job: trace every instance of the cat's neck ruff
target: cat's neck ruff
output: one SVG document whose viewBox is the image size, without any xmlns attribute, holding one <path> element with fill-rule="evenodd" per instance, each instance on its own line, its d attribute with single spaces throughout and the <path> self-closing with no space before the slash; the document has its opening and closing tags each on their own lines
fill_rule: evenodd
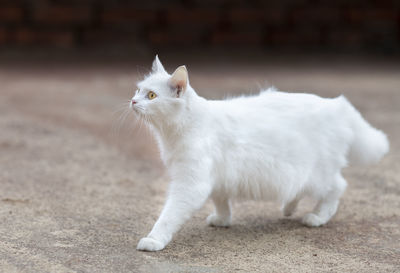
<svg viewBox="0 0 400 273">
<path fill-rule="evenodd" d="M 163 119 L 154 120 L 149 124 L 158 142 L 163 146 L 159 148 L 166 149 L 172 149 L 176 145 L 177 141 L 182 141 L 182 137 L 187 133 L 191 131 L 191 127 L 192 127 L 196 124 L 196 120 L 201 114 L 202 108 L 204 112 L 204 109 L 206 100 L 198 95 L 192 87 L 188 86 L 188 87 L 181 102 L 178 107 L 182 108 L 178 112 L 173 115 L 165 116 L 161 118 Z"/>
</svg>

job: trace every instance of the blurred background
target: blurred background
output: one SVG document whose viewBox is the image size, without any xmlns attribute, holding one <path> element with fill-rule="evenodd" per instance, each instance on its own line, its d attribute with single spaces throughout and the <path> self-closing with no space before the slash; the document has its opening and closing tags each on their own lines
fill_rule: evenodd
<svg viewBox="0 0 400 273">
<path fill-rule="evenodd" d="M 174 0 L 170 1 L 82 0 L 0 0 L 0 272 L 316 272 L 394 272 L 399 270 L 400 173 L 400 0 L 282 0 L 278 1 L 244 0 Z M 346 96 L 371 124 L 387 133 L 391 144 L 391 152 L 378 166 L 346 169 L 345 174 L 349 186 L 336 216 L 325 228 L 313 229 L 303 227 L 297 220 L 312 207 L 309 202 L 303 202 L 294 218 L 284 219 L 277 205 L 249 202 L 234 205 L 234 224 L 230 229 L 218 230 L 206 226 L 205 218 L 213 209 L 209 203 L 190 220 L 162 253 L 151 254 L 135 251 L 139 239 L 148 233 L 162 208 L 169 178 L 160 160 L 156 144 L 151 135 L 127 107 L 139 80 L 150 71 L 155 54 L 159 54 L 161 61 L 171 74 L 178 65 L 185 64 L 189 71 L 190 83 L 200 95 L 212 100 L 243 94 L 258 93 L 260 89 L 274 84 L 281 91 L 314 93 L 326 97 Z"/>
<path fill-rule="evenodd" d="M 278 1 L 246 0 L 182 0 L 160 1 L 149 0 L 143 1 L 111 0 L 2 0 L 0 11 L 0 46 L 8 48 L 52 47 L 82 49 L 86 48 L 123 47 L 136 50 L 180 47 L 180 50 L 191 48 L 201 48 L 205 49 L 239 47 L 251 47 L 266 50 L 279 50 L 333 52 L 355 52 L 393 54 L 400 52 L 400 2 L 396 0 L 344 0 L 332 1 L 310 0 L 284 0 Z"/>
</svg>

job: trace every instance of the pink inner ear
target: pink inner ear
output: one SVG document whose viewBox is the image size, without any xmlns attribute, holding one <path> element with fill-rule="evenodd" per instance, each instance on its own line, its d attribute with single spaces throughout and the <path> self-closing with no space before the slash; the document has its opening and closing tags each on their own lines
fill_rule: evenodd
<svg viewBox="0 0 400 273">
<path fill-rule="evenodd" d="M 185 84 L 184 80 L 179 80 L 171 78 L 169 82 L 169 85 L 175 90 L 177 90 L 177 97 L 179 97 L 182 92 L 183 90 L 184 92 L 184 88 Z"/>
<path fill-rule="evenodd" d="M 176 88 L 180 90 L 181 90 L 185 87 L 185 83 L 184 80 L 178 80 L 175 84 Z"/>
<path fill-rule="evenodd" d="M 169 81 L 170 86 L 174 88 L 182 88 L 180 89 L 186 88 L 186 80 L 180 77 L 179 78 L 177 77 L 172 77 Z"/>
<path fill-rule="evenodd" d="M 179 97 L 182 92 L 184 92 L 187 86 L 187 82 L 188 80 L 186 68 L 183 66 L 179 67 L 178 67 L 169 80 L 169 84 L 172 88 L 177 90 L 177 96 Z"/>
<path fill-rule="evenodd" d="M 185 91 L 186 87 L 186 85 L 187 85 L 185 80 L 181 79 L 176 79 L 172 78 L 169 80 L 169 84 L 171 88 L 176 89 L 180 91 Z"/>
</svg>

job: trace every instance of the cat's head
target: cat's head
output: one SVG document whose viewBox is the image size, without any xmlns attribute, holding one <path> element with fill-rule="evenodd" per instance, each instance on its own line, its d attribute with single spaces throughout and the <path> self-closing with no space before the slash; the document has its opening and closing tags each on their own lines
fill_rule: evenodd
<svg viewBox="0 0 400 273">
<path fill-rule="evenodd" d="M 188 74 L 185 66 L 179 66 L 171 76 L 166 70 L 165 70 L 157 55 L 152 65 L 152 70 L 150 74 L 146 76 L 143 80 L 137 83 L 137 90 L 131 101 L 130 106 L 138 115 L 145 118 L 149 121 L 154 121 L 177 115 L 184 105 L 187 98 L 187 90 L 189 86 Z"/>
</svg>

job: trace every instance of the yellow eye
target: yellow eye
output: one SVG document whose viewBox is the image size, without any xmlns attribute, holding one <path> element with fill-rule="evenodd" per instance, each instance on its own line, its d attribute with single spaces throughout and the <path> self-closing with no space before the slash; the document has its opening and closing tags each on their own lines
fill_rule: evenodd
<svg viewBox="0 0 400 273">
<path fill-rule="evenodd" d="M 151 100 L 157 97 L 157 96 L 153 91 L 149 91 L 147 95 L 147 97 L 150 101 Z"/>
</svg>

